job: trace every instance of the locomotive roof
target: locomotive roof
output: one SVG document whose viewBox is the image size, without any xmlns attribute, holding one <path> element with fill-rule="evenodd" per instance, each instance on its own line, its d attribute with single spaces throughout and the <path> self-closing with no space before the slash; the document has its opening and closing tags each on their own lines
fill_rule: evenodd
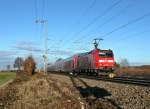
<svg viewBox="0 0 150 109">
<path fill-rule="evenodd" d="M 111 49 L 105 50 L 98 49 L 101 51 L 113 51 Z"/>
<path fill-rule="evenodd" d="M 91 53 L 92 52 L 96 50 L 96 49 L 93 49 L 95 50 L 91 50 L 90 52 L 80 53 L 76 55 L 80 56 L 83 56 Z M 106 50 L 98 49 L 97 50 L 102 51 L 113 51 L 110 49 Z"/>
<path fill-rule="evenodd" d="M 66 61 L 74 59 L 73 58 L 73 56 L 72 56 L 70 57 L 69 57 L 65 59 L 62 60 L 65 61 Z"/>
<path fill-rule="evenodd" d="M 75 54 L 79 56 L 83 56 L 91 53 L 97 49 L 94 49 L 88 52 L 81 53 Z M 75 55 L 70 57 L 69 57 L 65 59 L 59 61 L 59 62 L 62 61 L 67 61 L 72 60 Z M 105 50 L 98 49 L 96 50 L 103 51 L 113 51 L 111 49 Z"/>
<path fill-rule="evenodd" d="M 91 52 L 84 52 L 86 53 L 82 53 L 76 54 L 79 56 L 81 56 L 89 54 Z"/>
</svg>

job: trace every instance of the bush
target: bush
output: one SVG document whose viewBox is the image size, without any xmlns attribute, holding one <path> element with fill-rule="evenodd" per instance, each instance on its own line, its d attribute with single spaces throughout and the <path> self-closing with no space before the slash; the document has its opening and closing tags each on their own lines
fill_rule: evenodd
<svg viewBox="0 0 150 109">
<path fill-rule="evenodd" d="M 15 80 L 13 81 L 16 82 L 28 81 L 30 78 L 27 74 L 22 71 L 17 71 Z"/>
<path fill-rule="evenodd" d="M 34 57 L 30 56 L 26 58 L 23 64 L 24 69 L 24 73 L 28 75 L 29 76 L 33 75 L 34 73 L 35 75 L 36 63 L 33 58 Z"/>
</svg>

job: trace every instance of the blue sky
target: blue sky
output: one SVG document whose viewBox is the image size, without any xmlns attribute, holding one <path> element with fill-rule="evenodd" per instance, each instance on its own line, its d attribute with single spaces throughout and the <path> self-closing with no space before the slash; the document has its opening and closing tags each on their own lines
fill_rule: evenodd
<svg viewBox="0 0 150 109">
<path fill-rule="evenodd" d="M 49 53 L 49 62 L 53 62 L 60 57 L 65 58 L 74 54 L 75 53 L 89 51 L 93 48 L 92 39 L 101 37 L 105 40 L 101 42 L 100 47 L 102 49 L 112 49 L 114 52 L 116 60 L 118 61 L 123 58 L 126 58 L 132 63 L 150 64 L 150 50 L 149 46 L 150 40 L 150 0 L 0 0 L 0 37 L 1 41 L 0 46 L 0 68 L 4 67 L 8 64 L 12 64 L 16 56 L 26 57 L 28 55 L 32 53 L 37 60 L 38 64 L 42 65 L 42 51 L 44 48 L 44 25 L 36 24 L 35 21 L 37 19 L 44 19 L 48 20 L 49 43 L 48 45 L 50 50 Z M 145 15 L 147 15 L 136 22 L 135 20 Z"/>
</svg>

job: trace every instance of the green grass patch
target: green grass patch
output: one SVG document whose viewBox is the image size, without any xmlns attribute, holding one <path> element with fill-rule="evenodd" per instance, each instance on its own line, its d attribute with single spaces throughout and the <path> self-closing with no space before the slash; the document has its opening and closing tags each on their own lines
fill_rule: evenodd
<svg viewBox="0 0 150 109">
<path fill-rule="evenodd" d="M 14 79 L 16 77 L 16 73 L 12 72 L 0 72 L 0 85 L 1 85 L 12 79 Z"/>
</svg>

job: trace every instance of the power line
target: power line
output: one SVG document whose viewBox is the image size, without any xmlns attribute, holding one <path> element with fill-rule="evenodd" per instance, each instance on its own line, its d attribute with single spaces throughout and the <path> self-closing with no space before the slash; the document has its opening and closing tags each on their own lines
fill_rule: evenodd
<svg viewBox="0 0 150 109">
<path fill-rule="evenodd" d="M 123 12 L 128 9 L 132 6 L 132 4 L 127 5 L 126 7 L 119 11 L 118 14 L 111 17 L 107 20 L 102 23 L 99 25 L 96 28 L 98 28 L 99 29 L 102 28 L 105 25 L 112 21 L 116 18 L 119 17 L 120 15 L 123 14 Z M 76 41 L 78 41 L 81 40 L 82 37 L 86 37 L 86 38 L 91 35 L 88 35 L 88 36 L 86 35 L 81 37 L 81 38 L 78 39 Z M 92 31 L 96 30 L 95 28 L 88 32 L 92 32 Z M 87 37 L 86 36 L 87 36 Z"/>
<path fill-rule="evenodd" d="M 139 32 L 132 34 L 126 36 L 125 34 L 125 36 L 120 38 L 119 40 L 122 40 L 129 39 L 129 37 L 132 38 L 130 37 L 135 37 L 136 36 L 137 38 L 138 35 L 142 35 L 143 33 L 150 32 L 150 28 L 141 32 Z"/>
<path fill-rule="evenodd" d="M 102 36 L 105 37 L 115 32 L 128 26 L 129 25 L 130 25 L 142 20 L 147 17 L 150 16 L 150 12 L 145 14 L 144 15 L 137 18 L 128 22 L 127 23 L 120 26 L 109 32 Z"/>
<path fill-rule="evenodd" d="M 47 19 L 45 17 L 45 0 L 42 0 L 41 7 L 41 18 L 40 16 L 41 20 Z M 41 23 L 41 29 L 40 33 L 41 35 L 44 29 L 44 23 Z"/>
<path fill-rule="evenodd" d="M 100 15 L 99 15 L 96 17 L 89 23 L 83 28 L 79 31 L 80 32 L 75 33 L 75 36 L 79 35 L 80 33 L 84 31 L 98 20 L 108 13 L 109 12 L 123 0 L 120 0 L 116 2 L 107 9 Z"/>
<path fill-rule="evenodd" d="M 89 23 L 83 28 L 78 32 L 76 33 L 75 34 L 73 38 L 77 38 L 77 37 L 80 33 L 84 31 L 98 20 L 104 16 L 108 13 L 116 6 L 122 2 L 122 0 L 118 0 L 118 1 L 114 3 L 109 7 L 100 15 L 99 15 L 96 17 Z"/>
<path fill-rule="evenodd" d="M 38 19 L 38 11 L 37 0 L 34 0 L 34 7 L 35 15 L 35 19 Z M 36 24 L 35 25 L 35 37 L 39 31 L 38 32 L 38 28 Z"/>
<path fill-rule="evenodd" d="M 93 8 L 96 3 L 97 0 L 93 0 L 90 6 L 89 7 L 84 10 L 86 11 L 83 11 L 83 12 L 80 17 L 81 17 L 85 15 Z M 75 23 L 75 24 L 79 24 L 81 19 L 78 19 Z M 64 41 L 60 43 L 62 43 L 63 46 L 65 42 Z M 72 26 L 71 25 L 71 27 L 72 27 Z"/>
<path fill-rule="evenodd" d="M 37 20 L 42 19 L 42 18 L 41 14 L 42 16 L 41 12 L 43 11 L 39 11 L 42 9 L 38 9 L 42 6 L 39 5 L 39 0 L 34 0 L 35 14 L 35 19 Z M 43 31 L 42 26 L 43 25 L 39 25 L 36 27 L 39 27 L 35 29 L 38 29 L 39 34 L 41 35 L 42 33 L 42 29 Z M 37 23 L 36 22 L 36 24 L 37 24 Z M 37 31 L 36 30 L 36 32 L 37 32 Z"/>
<path fill-rule="evenodd" d="M 83 15 L 87 14 L 94 6 L 95 5 L 97 0 L 93 0 L 93 2 L 91 4 L 82 14 Z"/>
<path fill-rule="evenodd" d="M 123 15 L 123 12 L 131 7 L 133 5 L 128 4 L 130 5 L 128 5 L 124 8 L 118 12 L 118 14 L 111 17 L 107 20 L 101 24 L 96 27 L 96 28 L 100 29 L 101 28 L 105 25 L 112 21 L 116 18 L 120 16 L 122 13 Z M 94 29 L 90 31 L 90 32 L 96 29 L 94 27 Z"/>
<path fill-rule="evenodd" d="M 44 42 L 45 46 L 44 44 L 45 48 L 43 57 L 44 59 L 44 72 L 47 73 L 48 61 L 48 21 L 46 20 L 36 20 L 36 24 L 37 23 L 45 24 L 45 41 Z"/>
<path fill-rule="evenodd" d="M 35 19 L 38 19 L 38 9 L 37 4 L 37 0 L 34 0 L 34 4 L 35 12 Z"/>
<path fill-rule="evenodd" d="M 45 36 L 44 41 L 44 56 L 43 54 L 44 62 L 44 69 L 45 73 L 47 73 L 48 59 L 48 20 L 45 20 L 45 14 L 44 16 L 45 6 L 45 0 L 42 0 L 41 12 L 39 18 L 38 17 L 38 4 L 37 0 L 35 0 L 35 9 L 36 19 L 36 23 L 42 24 L 41 25 L 41 33 L 42 31 L 42 27 L 43 29 L 45 25 L 44 38 Z"/>
<path fill-rule="evenodd" d="M 45 0 L 41 0 L 43 1 L 42 4 L 42 14 L 41 18 L 44 19 L 45 13 Z"/>
</svg>

